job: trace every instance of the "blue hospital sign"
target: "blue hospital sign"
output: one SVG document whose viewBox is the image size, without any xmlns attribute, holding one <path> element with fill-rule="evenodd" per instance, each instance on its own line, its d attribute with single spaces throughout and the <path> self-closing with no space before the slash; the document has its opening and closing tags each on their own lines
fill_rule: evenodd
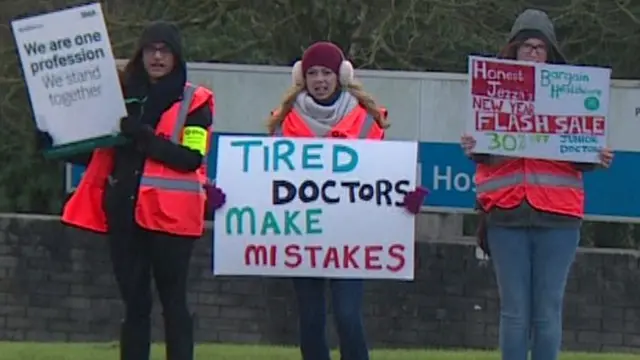
<svg viewBox="0 0 640 360">
<path fill-rule="evenodd" d="M 459 144 L 455 143 L 443 143 L 419 142 L 418 161 L 420 165 L 421 184 L 431 190 L 424 204 L 428 210 L 443 212 L 472 212 L 475 202 L 475 188 L 473 180 L 476 165 L 464 156 Z M 640 183 L 640 153 L 617 151 L 611 168 L 604 170 L 597 170 L 585 174 L 586 204 L 587 218 L 611 221 L 634 222 L 640 219 L 640 194 L 636 185 Z M 218 133 L 214 136 L 211 151 L 208 160 L 208 175 L 210 179 L 216 179 L 217 138 L 221 135 L 249 135 L 245 134 Z M 67 192 L 72 191 L 80 181 L 84 167 L 68 165 L 66 173 Z"/>
</svg>

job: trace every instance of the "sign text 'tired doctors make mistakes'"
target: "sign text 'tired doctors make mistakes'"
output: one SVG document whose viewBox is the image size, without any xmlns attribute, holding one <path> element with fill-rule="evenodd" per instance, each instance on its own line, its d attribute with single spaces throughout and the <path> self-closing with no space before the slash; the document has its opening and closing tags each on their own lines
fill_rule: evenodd
<svg viewBox="0 0 640 360">
<path fill-rule="evenodd" d="M 214 249 L 214 274 L 222 275 L 311 276 L 387 278 L 412 279 L 413 273 L 414 217 L 403 209 L 403 196 L 415 187 L 417 152 L 417 144 L 409 142 L 350 141 L 321 139 L 293 139 L 250 137 L 221 137 L 218 152 L 218 165 L 216 182 L 227 194 L 227 205 L 216 214 Z M 406 161 L 393 161 L 399 158 Z"/>
</svg>

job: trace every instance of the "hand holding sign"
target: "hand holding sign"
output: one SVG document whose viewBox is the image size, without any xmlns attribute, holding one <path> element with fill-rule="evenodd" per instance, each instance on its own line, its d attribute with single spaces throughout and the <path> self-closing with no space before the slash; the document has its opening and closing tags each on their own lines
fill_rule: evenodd
<svg viewBox="0 0 640 360">
<path fill-rule="evenodd" d="M 127 138 L 135 140 L 140 140 L 151 137 L 155 135 L 155 130 L 148 125 L 141 123 L 140 119 L 135 119 L 127 116 L 120 119 L 120 124 L 119 128 L 122 135 Z"/>
<path fill-rule="evenodd" d="M 601 166 L 605 168 L 609 168 L 612 162 L 614 155 L 611 149 L 607 148 L 602 148 L 599 153 L 599 157 L 601 164 Z"/>
<path fill-rule="evenodd" d="M 44 131 L 36 130 L 35 134 L 36 142 L 36 147 L 40 150 L 46 149 L 52 146 L 53 141 L 51 137 L 48 132 Z"/>
<path fill-rule="evenodd" d="M 471 156 L 475 147 L 477 143 L 474 137 L 469 135 L 463 135 L 461 138 L 461 146 L 464 152 L 467 157 Z"/>
<path fill-rule="evenodd" d="M 425 197 L 427 196 L 429 192 L 427 188 L 420 186 L 417 189 L 407 193 L 404 197 L 405 208 L 411 213 L 414 214 L 418 214 L 424 202 Z"/>
<path fill-rule="evenodd" d="M 207 195 L 207 202 L 211 212 L 214 212 L 221 208 L 226 202 L 226 194 L 219 188 L 214 184 L 205 184 L 205 188 Z"/>
</svg>

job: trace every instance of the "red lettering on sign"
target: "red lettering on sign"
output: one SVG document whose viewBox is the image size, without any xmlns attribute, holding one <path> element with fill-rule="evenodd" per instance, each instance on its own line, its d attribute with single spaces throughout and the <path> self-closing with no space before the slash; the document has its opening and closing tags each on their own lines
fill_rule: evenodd
<svg viewBox="0 0 640 360">
<path fill-rule="evenodd" d="M 283 265 L 291 270 L 301 267 L 328 269 L 359 269 L 363 268 L 370 271 L 380 271 L 401 272 L 405 267 L 407 262 L 406 255 L 406 247 L 402 244 L 397 243 L 389 245 L 353 245 L 335 246 L 290 244 L 278 246 L 284 254 Z M 277 266 L 275 262 L 269 262 L 270 258 L 266 253 L 268 246 L 265 246 L 265 251 L 261 253 L 260 261 L 249 264 L 273 267 Z"/>
<path fill-rule="evenodd" d="M 476 125 L 476 129 L 482 131 L 508 132 L 527 133 L 554 134 L 577 134 L 604 135 L 606 126 L 605 118 L 600 116 L 563 116 L 531 115 L 500 113 L 478 112 L 475 119 Z"/>
</svg>

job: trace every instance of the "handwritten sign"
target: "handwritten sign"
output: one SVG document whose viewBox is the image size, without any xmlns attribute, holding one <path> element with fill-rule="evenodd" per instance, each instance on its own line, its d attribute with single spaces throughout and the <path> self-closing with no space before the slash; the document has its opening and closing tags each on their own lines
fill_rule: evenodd
<svg viewBox="0 0 640 360">
<path fill-rule="evenodd" d="M 51 135 L 55 147 L 103 137 L 112 138 L 119 130 L 119 120 L 127 114 L 108 35 L 100 3 L 96 3 L 14 21 L 12 26 L 37 127 Z"/>
<path fill-rule="evenodd" d="M 227 203 L 215 215 L 213 257 L 215 275 L 306 276 L 344 278 L 371 278 L 414 279 L 414 217 L 402 208 L 403 194 L 415 188 L 417 153 L 417 144 L 413 142 L 317 139 L 290 139 L 263 137 L 221 136 L 218 148 L 216 184 L 227 193 Z"/>
<path fill-rule="evenodd" d="M 468 69 L 470 92 L 470 113 L 467 129 L 477 140 L 475 151 L 479 153 L 580 162 L 599 162 L 598 155 L 599 149 L 607 145 L 607 121 L 611 70 L 604 68 L 543 64 L 470 56 Z"/>
</svg>

